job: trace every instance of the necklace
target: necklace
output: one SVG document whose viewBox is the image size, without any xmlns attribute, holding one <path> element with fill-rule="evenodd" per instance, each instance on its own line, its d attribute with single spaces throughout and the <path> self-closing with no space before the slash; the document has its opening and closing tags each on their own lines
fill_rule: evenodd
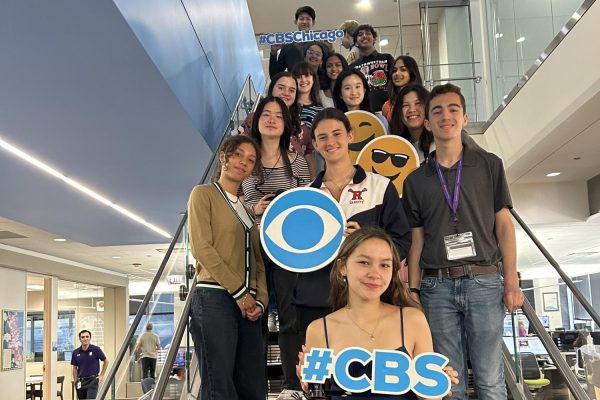
<svg viewBox="0 0 600 400">
<path fill-rule="evenodd" d="M 277 165 L 281 159 L 281 152 L 280 152 L 277 159 L 273 165 L 272 167 L 267 167 L 263 165 L 262 178 L 262 182 L 265 183 L 273 172 Z M 267 174 L 265 170 L 265 169 L 269 169 L 269 171 Z"/>
<path fill-rule="evenodd" d="M 346 311 L 346 312 L 349 318 L 353 324 L 368 335 L 369 335 L 371 341 L 375 341 L 375 337 L 374 334 L 378 327 L 381 315 L 381 309 L 379 312 L 376 322 L 375 326 L 371 332 L 370 332 L 363 328 L 354 320 L 350 314 L 349 309 L 347 306 Z"/>
<path fill-rule="evenodd" d="M 327 185 L 329 184 L 333 184 L 338 193 L 342 194 L 341 193 L 343 189 L 347 184 L 349 179 L 353 178 L 354 175 L 356 171 L 353 167 L 353 169 L 352 173 L 343 180 L 343 187 L 334 182 L 333 179 L 329 179 L 329 178 L 324 181 L 326 186 L 331 190 L 331 188 Z"/>
</svg>

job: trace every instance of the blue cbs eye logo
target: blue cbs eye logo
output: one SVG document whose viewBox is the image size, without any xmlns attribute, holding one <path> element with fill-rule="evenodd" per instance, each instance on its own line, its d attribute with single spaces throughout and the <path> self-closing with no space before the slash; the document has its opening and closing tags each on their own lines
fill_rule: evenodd
<svg viewBox="0 0 600 400">
<path fill-rule="evenodd" d="M 294 272 L 309 272 L 317 270 L 329 264 L 336 256 L 343 239 L 343 230 L 345 222 L 345 217 L 338 203 L 323 191 L 313 188 L 304 187 L 290 190 L 280 195 L 269 204 L 262 218 L 261 231 L 261 242 L 266 253 L 276 264 L 285 269 Z"/>
</svg>

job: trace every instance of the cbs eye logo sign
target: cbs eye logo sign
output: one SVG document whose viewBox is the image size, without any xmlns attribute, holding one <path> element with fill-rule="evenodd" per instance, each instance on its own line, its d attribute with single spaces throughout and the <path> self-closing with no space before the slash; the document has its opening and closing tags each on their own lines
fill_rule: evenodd
<svg viewBox="0 0 600 400">
<path fill-rule="evenodd" d="M 318 270 L 333 261 L 343 240 L 343 233 L 345 222 L 344 214 L 338 203 L 331 197 L 322 191 L 314 188 L 304 187 L 289 190 L 280 195 L 269 204 L 263 216 L 261 226 L 261 242 L 266 253 L 277 265 L 289 271 L 302 273 Z"/>
</svg>

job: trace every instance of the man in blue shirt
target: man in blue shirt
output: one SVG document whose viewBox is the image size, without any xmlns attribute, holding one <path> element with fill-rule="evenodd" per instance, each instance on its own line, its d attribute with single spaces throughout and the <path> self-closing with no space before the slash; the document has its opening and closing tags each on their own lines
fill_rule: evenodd
<svg viewBox="0 0 600 400">
<path fill-rule="evenodd" d="M 104 375 L 108 367 L 108 361 L 102 350 L 97 346 L 91 344 L 91 332 L 87 330 L 82 330 L 79 334 L 79 338 L 81 346 L 73 351 L 71 360 L 72 370 L 72 381 L 75 385 L 77 393 L 78 399 L 95 399 L 96 397 L 99 383 L 104 380 Z M 100 373 L 100 361 L 102 361 L 102 370 Z"/>
</svg>

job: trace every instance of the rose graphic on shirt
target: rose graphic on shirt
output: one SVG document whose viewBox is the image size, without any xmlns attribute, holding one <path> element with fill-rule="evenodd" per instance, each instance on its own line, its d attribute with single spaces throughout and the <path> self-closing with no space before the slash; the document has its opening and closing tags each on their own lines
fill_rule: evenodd
<svg viewBox="0 0 600 400">
<path fill-rule="evenodd" d="M 383 70 L 378 70 L 373 73 L 373 74 L 371 78 L 371 84 L 373 87 L 377 87 L 385 85 L 387 81 L 387 77 L 385 71 Z"/>
</svg>

